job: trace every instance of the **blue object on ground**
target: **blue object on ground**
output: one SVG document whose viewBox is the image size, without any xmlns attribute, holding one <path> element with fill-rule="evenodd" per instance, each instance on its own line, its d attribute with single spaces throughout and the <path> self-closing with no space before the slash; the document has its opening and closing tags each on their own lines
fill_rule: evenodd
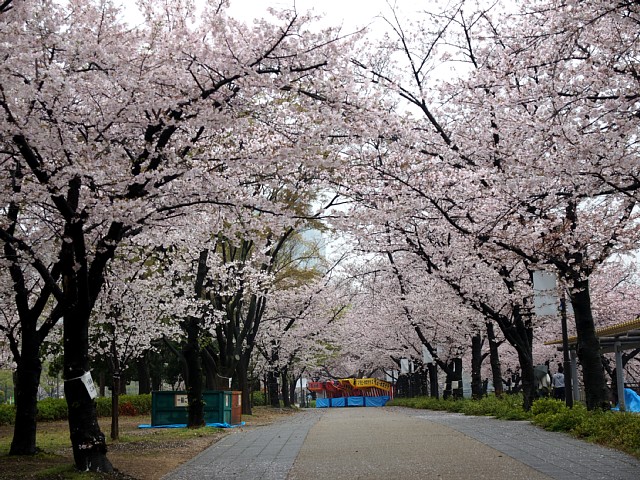
<svg viewBox="0 0 640 480">
<path fill-rule="evenodd" d="M 360 396 L 353 396 L 351 397 L 347 397 L 347 406 L 352 407 L 361 407 L 365 406 L 365 404 L 364 397 Z"/>
<path fill-rule="evenodd" d="M 624 392 L 624 396 L 625 410 L 629 412 L 640 412 L 640 396 L 633 390 L 625 387 Z M 619 404 L 611 409 L 615 411 L 619 411 Z"/>
<path fill-rule="evenodd" d="M 153 426 L 149 424 L 140 424 L 137 428 L 186 428 L 188 424 L 177 424 L 167 425 Z M 234 428 L 244 426 L 246 422 L 242 422 L 239 424 L 233 425 L 226 423 L 206 423 L 206 427 L 227 428 Z"/>
<path fill-rule="evenodd" d="M 385 406 L 388 401 L 390 400 L 390 396 L 375 396 L 373 397 L 364 397 L 365 405 L 367 407 L 381 407 Z"/>
<path fill-rule="evenodd" d="M 316 408 L 329 408 L 330 406 L 330 399 L 326 398 L 317 398 L 316 401 Z"/>
</svg>

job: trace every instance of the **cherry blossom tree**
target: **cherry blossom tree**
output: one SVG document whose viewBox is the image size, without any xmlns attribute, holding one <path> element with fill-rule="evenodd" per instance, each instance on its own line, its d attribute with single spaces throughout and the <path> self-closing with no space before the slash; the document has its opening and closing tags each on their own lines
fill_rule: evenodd
<svg viewBox="0 0 640 480">
<path fill-rule="evenodd" d="M 421 202 L 424 220 L 447 222 L 453 231 L 473 239 L 471 245 L 486 258 L 500 258 L 500 250 L 520 258 L 528 270 L 553 269 L 568 287 L 574 310 L 589 409 L 607 405 L 598 345 L 594 335 L 588 285 L 589 274 L 615 251 L 637 246 L 637 146 L 635 141 L 637 100 L 631 59 L 636 48 L 636 7 L 626 3 L 611 9 L 597 2 L 552 2 L 523 4 L 522 14 L 500 17 L 492 11 L 463 9 L 463 1 L 421 23 L 416 31 L 406 31 L 397 16 L 391 23 L 397 41 L 384 44 L 385 49 L 405 56 L 404 68 L 389 68 L 377 58 L 359 63 L 371 76 L 410 105 L 412 113 L 397 121 L 389 121 L 377 140 L 377 162 L 370 165 L 380 178 L 378 201 L 402 195 L 393 208 L 401 214 L 408 201 Z M 460 81 L 431 82 L 432 72 L 449 59 L 462 60 L 470 67 Z M 619 41 L 613 42 L 609 31 L 615 31 Z"/>
<path fill-rule="evenodd" d="M 69 423 L 76 466 L 82 470 L 111 470 L 93 402 L 80 379 L 89 371 L 88 323 L 105 280 L 106 268 L 123 240 L 169 220 L 179 212 L 202 204 L 235 205 L 256 209 L 272 209 L 274 216 L 283 214 L 267 199 L 246 194 L 252 168 L 285 168 L 287 158 L 308 158 L 302 148 L 316 143 L 298 142 L 304 125 L 319 125 L 301 120 L 316 115 L 325 96 L 324 86 L 337 77 L 339 42 L 337 32 L 310 33 L 305 27 L 312 19 L 289 11 L 277 17 L 278 27 L 261 21 L 249 27 L 227 18 L 222 4 L 208 3 L 196 23 L 191 1 L 168 6 L 143 2 L 144 23 L 134 28 L 119 22 L 119 11 L 109 2 L 73 0 L 63 5 L 47 0 L 3 4 L 0 30 L 3 60 L 0 75 L 2 182 L 0 237 L 11 276 L 21 330 L 21 354 L 18 358 L 19 385 L 27 399 L 20 400 L 13 453 L 29 454 L 35 451 L 35 422 L 31 390 L 37 384 L 38 344 L 57 320 L 64 319 L 65 393 L 69 406 Z M 264 135 L 252 135 L 257 129 L 275 131 L 291 140 L 286 151 L 280 142 L 270 143 Z M 349 85 L 333 83 L 331 89 L 337 95 Z M 292 110 L 299 113 L 299 121 L 292 121 Z M 324 118 L 332 120 L 328 109 Z"/>
</svg>

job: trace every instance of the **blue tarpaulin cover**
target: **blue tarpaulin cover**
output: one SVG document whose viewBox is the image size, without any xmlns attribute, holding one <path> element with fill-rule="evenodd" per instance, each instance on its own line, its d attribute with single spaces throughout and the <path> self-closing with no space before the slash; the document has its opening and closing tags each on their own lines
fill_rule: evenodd
<svg viewBox="0 0 640 480">
<path fill-rule="evenodd" d="M 382 407 L 386 405 L 386 403 L 390 400 L 390 396 L 376 396 L 372 397 L 364 397 L 365 402 L 365 406 L 370 407 Z"/>
<path fill-rule="evenodd" d="M 347 406 L 350 407 L 383 407 L 390 400 L 390 396 L 375 396 L 369 397 L 365 396 L 341 397 L 329 399 L 323 398 L 318 398 L 316 401 L 316 408 L 343 407 Z"/>
<path fill-rule="evenodd" d="M 624 396 L 625 410 L 629 412 L 640 412 L 640 396 L 636 392 L 628 388 L 624 388 Z M 619 405 L 618 405 L 611 410 L 619 411 Z"/>
<path fill-rule="evenodd" d="M 137 428 L 186 428 L 188 424 L 179 424 L 165 425 L 153 426 L 149 424 L 140 424 Z M 233 425 L 226 423 L 206 423 L 206 427 L 227 428 L 234 428 L 244 426 L 246 422 L 242 422 L 239 424 Z"/>
</svg>

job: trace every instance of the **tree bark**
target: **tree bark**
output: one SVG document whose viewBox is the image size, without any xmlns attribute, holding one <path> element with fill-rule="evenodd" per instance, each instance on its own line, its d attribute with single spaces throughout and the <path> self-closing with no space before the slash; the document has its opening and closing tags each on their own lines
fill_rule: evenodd
<svg viewBox="0 0 640 480">
<path fill-rule="evenodd" d="M 149 366 L 148 361 L 148 351 L 147 351 L 137 359 L 136 364 L 137 362 L 138 382 L 138 395 L 151 394 L 151 378 Z"/>
<path fill-rule="evenodd" d="M 278 372 L 274 371 L 275 370 L 270 370 L 267 375 L 268 389 L 270 404 L 272 407 L 279 408 L 280 406 L 278 387 Z"/>
<path fill-rule="evenodd" d="M 492 378 L 494 390 L 496 397 L 501 397 L 503 393 L 503 387 L 500 358 L 499 356 L 498 343 L 495 335 L 493 323 L 489 320 L 486 324 L 487 337 L 489 345 L 489 355 L 492 374 Z"/>
<path fill-rule="evenodd" d="M 592 410 L 600 409 L 605 410 L 610 409 L 599 341 L 596 335 L 591 306 L 588 279 L 574 279 L 569 293 L 574 313 L 577 337 L 577 353 L 582 367 L 587 409 Z"/>
<path fill-rule="evenodd" d="M 242 415 L 252 415 L 251 387 L 248 376 L 249 370 L 249 364 L 250 356 L 249 352 L 246 351 L 242 353 L 241 359 L 236 368 L 236 376 L 239 388 L 242 393 Z"/>
<path fill-rule="evenodd" d="M 119 395 L 121 379 L 120 372 L 118 371 L 114 371 L 112 381 L 112 397 L 111 406 L 112 410 L 111 419 L 111 427 L 110 438 L 113 440 L 119 440 Z"/>
<path fill-rule="evenodd" d="M 430 396 L 434 398 L 439 398 L 440 394 L 439 395 L 439 390 L 437 368 L 437 363 L 430 363 L 427 367 L 429 372 L 430 392 Z"/>
<path fill-rule="evenodd" d="M 523 395 L 523 408 L 526 412 L 530 410 L 535 396 L 535 385 L 533 369 L 534 368 L 532 355 L 521 351 L 517 350 L 519 362 L 521 370 L 521 375 Z"/>
<path fill-rule="evenodd" d="M 188 402 L 188 428 L 197 428 L 205 426 L 203 392 L 203 374 L 200 348 L 198 340 L 200 331 L 198 319 L 192 317 L 186 322 L 185 329 L 187 334 L 187 338 L 182 350 L 185 360 L 188 372 L 188 378 L 186 378 L 186 387 Z"/>
<path fill-rule="evenodd" d="M 112 472 L 113 468 L 106 456 L 107 449 L 105 437 L 99 427 L 95 400 L 91 398 L 84 384 L 81 380 L 81 376 L 90 371 L 88 349 L 88 336 L 89 316 L 88 312 L 74 315 L 72 311 L 64 315 L 64 375 L 65 381 L 64 390 L 68 408 L 68 419 L 74 459 L 76 468 L 81 471 L 91 471 Z"/>
<path fill-rule="evenodd" d="M 33 348 L 38 346 L 33 342 L 29 345 L 30 336 L 26 335 L 23 339 L 22 357 L 18 364 L 14 378 L 14 389 L 16 410 L 15 417 L 14 433 L 10 449 L 10 455 L 33 455 L 37 453 L 36 440 L 36 434 L 37 424 L 36 420 L 37 408 L 37 395 L 42 367 L 38 351 L 32 352 Z"/>
<path fill-rule="evenodd" d="M 479 332 L 472 336 L 472 354 L 471 365 L 472 363 L 471 372 L 471 381 L 472 399 L 480 399 L 483 395 L 481 369 L 483 357 L 482 352 L 483 340 Z"/>
<path fill-rule="evenodd" d="M 281 372 L 281 393 L 283 401 L 283 406 L 286 408 L 291 408 L 291 401 L 289 391 L 289 383 L 288 368 L 284 367 Z"/>
</svg>

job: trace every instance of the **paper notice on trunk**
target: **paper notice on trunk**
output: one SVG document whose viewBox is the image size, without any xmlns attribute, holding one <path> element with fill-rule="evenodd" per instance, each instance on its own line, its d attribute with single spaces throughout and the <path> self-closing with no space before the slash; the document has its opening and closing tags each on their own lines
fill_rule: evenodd
<svg viewBox="0 0 640 480">
<path fill-rule="evenodd" d="M 83 383 L 84 384 L 91 399 L 93 399 L 97 397 L 97 391 L 96 389 L 93 381 L 90 372 L 85 372 L 80 378 Z"/>
</svg>

